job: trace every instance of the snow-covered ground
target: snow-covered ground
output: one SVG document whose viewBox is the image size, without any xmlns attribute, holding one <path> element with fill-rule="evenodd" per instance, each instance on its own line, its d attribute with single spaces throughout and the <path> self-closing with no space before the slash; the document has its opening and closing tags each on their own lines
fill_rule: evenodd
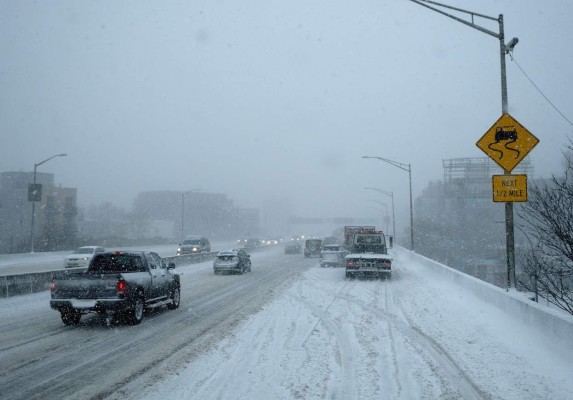
<svg viewBox="0 0 573 400">
<path fill-rule="evenodd" d="M 190 361 L 185 368 L 156 383 L 138 379 L 112 398 L 140 398 L 150 400 L 177 399 L 427 399 L 573 399 L 573 355 L 570 348 L 561 350 L 551 332 L 530 325 L 517 315 L 511 315 L 434 274 L 422 263 L 416 263 L 404 252 L 396 250 L 395 273 L 391 280 L 345 280 L 343 269 L 311 268 L 261 311 L 248 319 L 202 355 Z"/>
</svg>

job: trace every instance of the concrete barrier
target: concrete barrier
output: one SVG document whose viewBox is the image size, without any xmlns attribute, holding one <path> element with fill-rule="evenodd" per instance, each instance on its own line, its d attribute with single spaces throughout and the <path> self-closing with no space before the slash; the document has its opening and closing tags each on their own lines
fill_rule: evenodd
<svg viewBox="0 0 573 400">
<path fill-rule="evenodd" d="M 507 291 L 498 287 L 446 266 L 435 261 L 405 249 L 400 249 L 411 259 L 429 269 L 434 274 L 470 292 L 483 301 L 499 308 L 505 312 L 520 319 L 537 331 L 541 335 L 547 335 L 552 338 L 559 338 L 558 346 L 567 348 L 573 351 L 573 316 L 560 311 L 549 308 L 527 299 L 517 291 Z"/>
<path fill-rule="evenodd" d="M 54 272 L 43 272 L 41 273 L 36 273 L 4 276 L 0 276 L 0 297 L 5 298 L 17 295 L 26 294 L 44 291 L 49 289 L 49 285 L 52 279 Z"/>
<path fill-rule="evenodd" d="M 56 273 L 69 272 L 80 272 L 81 269 L 59 269 L 47 272 L 26 273 L 0 276 L 0 298 L 5 298 L 14 296 L 39 292 L 48 290 L 51 281 Z M 212 252 L 208 253 L 202 253 L 178 256 L 164 257 L 167 263 L 175 263 L 176 266 L 203 262 L 212 259 L 216 256 L 217 252 Z"/>
</svg>

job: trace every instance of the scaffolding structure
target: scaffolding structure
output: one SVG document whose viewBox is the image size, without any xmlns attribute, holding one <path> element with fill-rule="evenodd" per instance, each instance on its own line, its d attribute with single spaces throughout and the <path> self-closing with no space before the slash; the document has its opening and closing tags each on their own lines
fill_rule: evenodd
<svg viewBox="0 0 573 400">
<path fill-rule="evenodd" d="M 492 198 L 492 175 L 500 175 L 504 174 L 504 170 L 489 157 L 481 157 L 479 158 L 455 158 L 443 160 L 444 176 L 444 183 L 448 197 L 453 197 Z M 527 157 L 511 172 L 515 174 L 525 174 L 529 176 L 533 175 L 533 166 Z"/>
</svg>

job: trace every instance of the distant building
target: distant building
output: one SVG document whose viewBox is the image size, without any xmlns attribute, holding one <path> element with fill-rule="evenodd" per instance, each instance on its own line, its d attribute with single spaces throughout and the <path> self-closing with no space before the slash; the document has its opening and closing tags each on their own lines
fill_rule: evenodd
<svg viewBox="0 0 573 400">
<path fill-rule="evenodd" d="M 233 206 L 233 202 L 226 195 L 217 193 L 168 191 L 149 191 L 139 193 L 134 202 L 134 214 L 139 215 L 149 220 L 160 221 L 172 221 L 172 226 L 171 238 L 177 241 L 188 236 L 206 236 L 210 238 L 232 238 L 240 236 L 245 232 L 257 232 L 259 224 L 258 209 L 240 209 Z"/>
<path fill-rule="evenodd" d="M 41 200 L 36 203 L 35 212 L 35 228 L 34 232 L 35 242 L 34 248 L 38 251 L 46 251 L 64 249 L 74 245 L 77 233 L 76 217 L 77 213 L 77 190 L 73 188 L 54 187 L 54 175 L 47 173 L 36 173 L 36 182 L 42 185 Z M 32 202 L 28 200 L 28 187 L 33 181 L 33 172 L 2 172 L 0 176 L 0 253 L 18 253 L 30 251 L 32 207 Z"/>
<path fill-rule="evenodd" d="M 504 174 L 503 170 L 491 159 L 487 157 L 478 158 L 456 158 L 443 160 L 444 181 L 430 182 L 417 199 L 414 207 L 416 219 L 415 221 L 417 252 L 425 256 L 494 284 L 499 285 L 502 280 L 500 276 L 506 272 L 506 254 L 505 203 L 493 202 L 492 183 L 492 176 Z M 512 173 L 532 176 L 534 169 L 529 160 L 525 158 Z"/>
</svg>

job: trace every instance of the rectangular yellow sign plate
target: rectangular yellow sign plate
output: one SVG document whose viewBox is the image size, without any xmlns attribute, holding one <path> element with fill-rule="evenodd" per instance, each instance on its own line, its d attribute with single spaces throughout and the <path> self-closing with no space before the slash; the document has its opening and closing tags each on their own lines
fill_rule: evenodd
<svg viewBox="0 0 573 400">
<path fill-rule="evenodd" d="M 492 175 L 493 199 L 494 202 L 527 202 L 527 175 Z"/>
</svg>

